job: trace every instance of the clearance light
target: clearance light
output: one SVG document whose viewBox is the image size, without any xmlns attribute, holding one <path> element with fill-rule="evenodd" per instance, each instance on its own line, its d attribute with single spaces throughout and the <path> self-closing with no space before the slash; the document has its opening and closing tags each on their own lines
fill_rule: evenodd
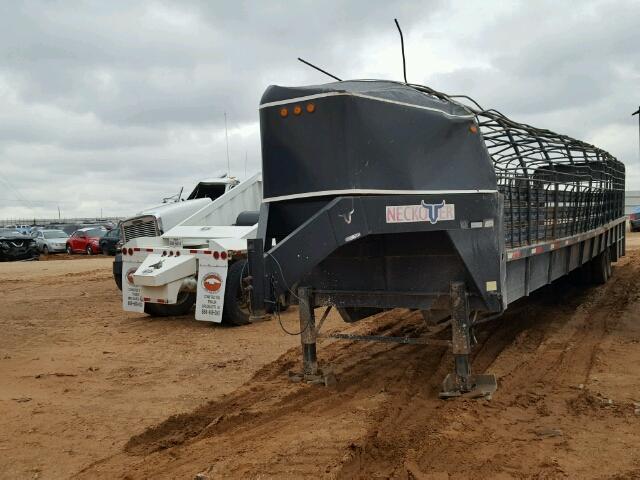
<svg viewBox="0 0 640 480">
<path fill-rule="evenodd" d="M 306 111 L 309 113 L 313 113 L 315 111 L 315 107 L 316 108 L 314 103 L 309 103 L 307 104 L 306 105 Z"/>
<path fill-rule="evenodd" d="M 293 109 L 293 114 L 296 115 L 300 115 L 302 112 L 302 107 L 299 105 L 295 105 Z"/>
<path fill-rule="evenodd" d="M 218 251 L 214 251 L 213 254 L 214 259 L 219 259 L 220 255 Z"/>
<path fill-rule="evenodd" d="M 133 255 L 133 250 L 132 248 L 128 248 L 128 255 Z"/>
<path fill-rule="evenodd" d="M 283 107 L 284 108 L 281 108 L 279 112 L 281 117 L 284 118 L 288 116 L 288 109 Z"/>
<path fill-rule="evenodd" d="M 476 125 L 474 124 L 473 124 L 469 126 L 469 131 L 474 134 L 478 132 L 478 129 Z"/>
<path fill-rule="evenodd" d="M 222 260 L 226 260 L 227 258 L 227 252 L 223 251 L 222 251 L 220 255 L 220 257 Z"/>
<path fill-rule="evenodd" d="M 126 248 L 122 248 L 122 254 L 126 255 L 127 254 L 127 250 Z"/>
</svg>

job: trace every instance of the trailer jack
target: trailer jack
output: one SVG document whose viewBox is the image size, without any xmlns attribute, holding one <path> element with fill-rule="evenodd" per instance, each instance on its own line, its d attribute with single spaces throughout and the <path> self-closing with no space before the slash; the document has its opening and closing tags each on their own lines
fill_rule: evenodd
<svg viewBox="0 0 640 480">
<path fill-rule="evenodd" d="M 316 328 L 313 304 L 312 292 L 310 287 L 302 287 L 298 290 L 299 302 L 300 334 L 303 358 L 303 369 L 301 373 L 297 373 L 289 372 L 289 377 L 291 381 L 330 386 L 336 383 L 335 375 L 328 369 L 320 369 L 318 366 L 316 344 L 318 335 L 318 331 L 321 327 L 329 312 L 330 307 L 328 307 L 320 322 L 318 328 Z"/>
<path fill-rule="evenodd" d="M 302 287 L 298 289 L 300 331 L 303 365 L 302 372 L 289 372 L 289 379 L 294 382 L 303 382 L 328 386 L 337 383 L 334 374 L 328 369 L 320 369 L 318 365 L 316 345 L 318 337 L 327 337 L 356 341 L 368 341 L 426 345 L 451 346 L 454 356 L 455 370 L 446 377 L 442 385 L 442 390 L 439 395 L 443 399 L 462 396 L 473 398 L 488 397 L 497 390 L 496 376 L 489 374 L 471 374 L 470 356 L 473 338 L 471 329 L 472 325 L 466 288 L 463 282 L 452 282 L 450 288 L 450 299 L 451 321 L 443 324 L 441 328 L 434 330 L 431 334 L 439 333 L 446 325 L 451 324 L 452 336 L 451 341 L 426 337 L 418 338 L 341 334 L 321 335 L 319 331 L 327 317 L 331 306 L 327 307 L 317 327 L 315 321 L 313 292 L 311 287 Z"/>
<path fill-rule="evenodd" d="M 439 395 L 443 399 L 462 396 L 474 398 L 483 397 L 488 397 L 497 390 L 497 382 L 495 376 L 490 374 L 472 374 L 470 362 L 471 344 L 472 339 L 470 314 L 466 289 L 463 282 L 452 282 L 450 288 L 452 345 L 455 367 L 455 371 L 448 374 L 443 382 L 441 391 Z"/>
</svg>

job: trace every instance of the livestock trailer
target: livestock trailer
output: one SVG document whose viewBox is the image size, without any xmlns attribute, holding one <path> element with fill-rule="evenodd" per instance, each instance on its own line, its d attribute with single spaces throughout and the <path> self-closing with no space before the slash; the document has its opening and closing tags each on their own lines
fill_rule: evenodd
<svg viewBox="0 0 640 480">
<path fill-rule="evenodd" d="M 575 270 L 603 283 L 611 273 L 611 263 L 624 254 L 624 165 L 607 152 L 573 138 L 512 121 L 496 110 L 485 109 L 468 97 L 451 97 L 424 86 L 385 81 L 342 81 L 316 86 L 292 87 L 270 86 L 261 98 L 260 113 L 264 198 L 260 212 L 257 237 L 248 244 L 249 267 L 252 280 L 252 308 L 256 316 L 288 290 L 299 303 L 304 379 L 317 379 L 315 307 L 334 306 L 348 323 L 387 309 L 400 308 L 422 310 L 428 322 L 449 319 L 455 369 L 444 381 L 442 397 L 496 389 L 494 376 L 472 374 L 469 361 L 475 324 L 501 314 L 510 303 Z"/>
</svg>

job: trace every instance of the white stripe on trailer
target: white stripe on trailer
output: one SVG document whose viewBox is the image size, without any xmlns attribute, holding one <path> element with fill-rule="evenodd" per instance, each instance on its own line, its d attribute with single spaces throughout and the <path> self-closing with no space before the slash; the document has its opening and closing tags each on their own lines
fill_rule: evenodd
<svg viewBox="0 0 640 480">
<path fill-rule="evenodd" d="M 322 98 L 340 96 L 348 96 L 362 98 L 375 101 L 425 110 L 434 112 L 450 118 L 475 119 L 475 115 L 472 114 L 464 115 L 453 114 L 436 108 L 394 100 L 353 92 L 348 92 L 329 92 L 316 94 L 300 97 L 271 102 L 265 103 L 259 106 L 260 109 L 306 101 L 314 100 Z"/>
<path fill-rule="evenodd" d="M 263 199 L 263 203 L 267 203 L 275 201 L 279 201 L 315 197 L 322 196 L 345 195 L 435 195 L 460 194 L 494 194 L 498 192 L 497 190 L 391 190 L 369 189 L 345 189 L 341 190 L 333 190 L 301 193 L 274 197 L 270 197 Z"/>
<path fill-rule="evenodd" d="M 595 237 L 609 230 L 626 221 L 625 217 L 621 217 L 606 224 L 584 233 L 579 234 L 572 236 L 554 240 L 553 242 L 556 242 L 566 246 L 572 245 Z M 508 261 L 535 255 L 542 254 L 549 250 L 554 250 L 556 243 L 546 242 L 528 247 L 518 247 L 510 249 L 507 249 L 507 259 Z"/>
</svg>

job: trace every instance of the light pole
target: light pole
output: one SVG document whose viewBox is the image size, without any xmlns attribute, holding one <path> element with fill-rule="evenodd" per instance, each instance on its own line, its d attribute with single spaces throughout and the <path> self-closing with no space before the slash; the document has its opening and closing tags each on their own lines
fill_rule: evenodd
<svg viewBox="0 0 640 480">
<path fill-rule="evenodd" d="M 637 112 L 636 110 L 633 114 L 632 112 L 632 116 L 638 115 L 639 136 L 639 157 L 640 155 L 640 107 L 639 105 Z"/>
</svg>

